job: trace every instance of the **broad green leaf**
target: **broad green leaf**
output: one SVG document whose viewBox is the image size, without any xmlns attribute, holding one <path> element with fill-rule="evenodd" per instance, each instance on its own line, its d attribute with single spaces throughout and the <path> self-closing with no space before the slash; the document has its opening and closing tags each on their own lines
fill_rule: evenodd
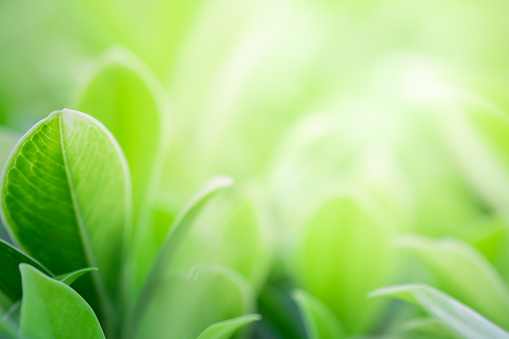
<svg viewBox="0 0 509 339">
<path fill-rule="evenodd" d="M 381 296 L 388 296 L 404 300 L 418 304 L 428 313 L 445 324 L 452 330 L 463 338 L 468 339 L 490 338 L 491 339 L 505 339 L 509 338 L 509 333 L 488 320 L 472 309 L 456 300 L 444 293 L 429 286 L 421 284 L 408 284 L 406 285 L 394 286 L 382 288 L 371 293 L 370 297 Z"/>
<path fill-rule="evenodd" d="M 308 336 L 309 339 L 338 339 L 347 337 L 340 322 L 331 310 L 319 300 L 302 290 L 296 290 L 292 295 L 293 299 L 298 305 L 303 318 Z"/>
<path fill-rule="evenodd" d="M 390 272 L 391 260 L 390 236 L 392 232 L 389 221 L 374 202 L 360 192 L 353 191 L 348 193 L 334 193 L 333 198 L 327 197 L 312 216 L 298 245 L 291 267 L 298 285 L 326 304 L 342 322 L 348 333 L 364 332 L 372 323 L 381 305 L 364 297 L 368 292 L 384 284 Z"/>
<path fill-rule="evenodd" d="M 248 281 L 236 272 L 224 266 L 215 264 L 202 264 L 197 266 L 187 274 L 174 274 L 166 279 L 164 283 L 159 285 L 141 317 L 140 325 L 134 333 L 134 338 L 195 338 L 209 326 L 218 322 L 237 317 L 252 311 L 254 304 L 255 293 Z"/>
<path fill-rule="evenodd" d="M 196 339 L 227 339 L 231 338 L 233 334 L 241 328 L 253 322 L 261 320 L 261 316 L 257 314 L 250 314 L 227 320 L 211 325 L 204 330 Z"/>
<path fill-rule="evenodd" d="M 100 271 L 92 272 L 91 276 L 79 280 L 75 286 L 106 319 L 112 319 L 111 296 L 116 294 L 124 241 L 130 226 L 130 182 L 128 169 L 120 148 L 112 136 L 101 123 L 86 114 L 67 110 L 52 113 L 23 136 L 11 155 L 2 175 L 2 215 L 14 238 L 21 247 L 55 274 L 62 274 L 87 267 L 97 267 Z"/>
<path fill-rule="evenodd" d="M 217 193 L 233 184 L 233 180 L 228 177 L 217 177 L 208 182 L 203 189 L 194 196 L 174 222 L 162 245 L 157 258 L 144 284 L 140 293 L 138 302 L 134 311 L 134 317 L 130 324 L 136 329 L 136 323 L 144 312 L 149 302 L 154 296 L 155 291 L 164 280 L 166 275 L 174 261 L 183 241 L 187 235 L 197 216 L 209 200 Z"/>
<path fill-rule="evenodd" d="M 23 279 L 23 296 L 21 309 L 20 332 L 24 338 L 51 339 L 82 338 L 92 339 L 99 338 L 105 338 L 98 320 L 92 309 L 78 293 L 66 285 L 50 278 L 34 268 L 26 264 L 22 264 L 20 268 Z"/>
<path fill-rule="evenodd" d="M 55 277 L 54 279 L 58 280 L 65 284 L 69 286 L 72 284 L 79 278 L 85 274 L 89 272 L 97 271 L 97 268 L 87 268 L 83 269 L 72 272 Z"/>
<path fill-rule="evenodd" d="M 500 276 L 489 262 L 474 248 L 467 244 L 454 239 L 434 240 L 417 236 L 406 236 L 399 239 L 398 243 L 400 247 L 417 255 L 428 267 L 437 280 L 437 287 L 441 290 L 476 310 L 490 320 L 505 328 L 509 328 L 509 319 L 504 315 L 509 313 L 509 289 Z"/>
<path fill-rule="evenodd" d="M 11 245 L 1 240 L 0 241 L 0 259 L 2 264 L 0 266 L 0 290 L 14 302 L 20 299 L 22 295 L 21 280 L 21 276 L 19 270 L 19 265 L 22 263 L 27 263 L 45 273 L 50 275 L 50 272 L 35 260 Z"/>
</svg>

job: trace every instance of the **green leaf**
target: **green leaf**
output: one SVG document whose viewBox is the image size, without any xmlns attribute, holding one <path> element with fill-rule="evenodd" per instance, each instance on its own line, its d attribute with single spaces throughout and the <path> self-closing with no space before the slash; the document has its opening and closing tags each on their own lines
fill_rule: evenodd
<svg viewBox="0 0 509 339">
<path fill-rule="evenodd" d="M 426 335 L 426 336 L 438 339 L 455 339 L 459 337 L 455 334 L 457 333 L 452 333 L 450 329 L 440 320 L 437 320 L 433 318 L 423 317 L 419 318 L 416 318 L 409 321 L 404 324 L 403 327 L 404 332 L 408 335 Z"/>
<path fill-rule="evenodd" d="M 2 215 L 14 238 L 25 251 L 38 260 L 55 274 L 62 274 L 87 267 L 98 267 L 99 271 L 92 273 L 91 277 L 78 281 L 76 287 L 101 314 L 109 325 L 113 312 L 110 297 L 116 294 L 124 241 L 130 224 L 130 181 L 127 165 L 118 144 L 102 124 L 88 115 L 76 111 L 64 110 L 52 114 L 37 124 L 23 136 L 12 153 L 2 174 Z"/>
<path fill-rule="evenodd" d="M 169 231 L 161 248 L 157 258 L 141 291 L 137 305 L 134 311 L 134 317 L 130 324 L 136 329 L 136 323 L 144 312 L 149 302 L 154 296 L 155 291 L 164 280 L 165 276 L 169 270 L 184 239 L 187 235 L 189 230 L 193 224 L 196 217 L 209 200 L 217 193 L 233 184 L 233 180 L 228 177 L 217 177 L 208 182 L 202 190 L 194 196 L 174 222 Z"/>
<path fill-rule="evenodd" d="M 15 327 L 8 319 L 4 319 L 3 317 L 0 317 L 0 338 L 5 339 L 20 339 L 20 338 Z"/>
<path fill-rule="evenodd" d="M 2 263 L 0 266 L 0 290 L 14 302 L 22 298 L 21 277 L 19 267 L 20 263 L 26 263 L 42 271 L 46 274 L 50 275 L 50 272 L 35 260 L 11 245 L 1 240 L 0 241 L 0 259 Z"/>
<path fill-rule="evenodd" d="M 428 267 L 437 279 L 437 287 L 441 290 L 471 307 L 492 321 L 505 328 L 509 328 L 509 319 L 504 315 L 509 313 L 509 290 L 504 281 L 489 262 L 474 248 L 467 244 L 454 239 L 434 240 L 418 236 L 404 236 L 398 240 L 399 247 L 416 254 Z"/>
<path fill-rule="evenodd" d="M 72 284 L 79 278 L 88 272 L 97 271 L 97 268 L 87 268 L 75 271 L 55 277 L 54 279 L 58 280 L 65 284 L 69 286 Z"/>
<path fill-rule="evenodd" d="M 438 124 L 444 138 L 460 166 L 460 170 L 480 196 L 509 221 L 509 214 L 506 207 L 509 203 L 509 157 L 507 151 L 509 144 L 509 117 L 505 112 L 488 101 L 471 93 L 457 92 L 456 110 L 449 108 L 447 114 L 437 114 Z"/>
<path fill-rule="evenodd" d="M 249 314 L 251 315 L 246 315 L 220 322 L 214 324 L 205 329 L 196 339 L 229 339 L 237 331 L 241 328 L 253 322 L 261 320 L 261 316 L 257 314 Z"/>
<path fill-rule="evenodd" d="M 140 320 L 140 325 L 134 333 L 134 338 L 195 338 L 209 326 L 218 322 L 237 317 L 252 311 L 254 304 L 255 292 L 247 280 L 236 272 L 227 267 L 216 264 L 199 264 L 187 274 L 176 273 L 168 277 L 156 290 Z"/>
<path fill-rule="evenodd" d="M 429 286 L 421 284 L 407 284 L 382 288 L 371 293 L 369 297 L 382 296 L 388 296 L 404 300 L 418 304 L 428 313 L 438 320 L 442 321 L 453 331 L 466 339 L 477 339 L 481 338 L 500 339 L 505 339 L 509 338 L 509 333 L 508 333 L 467 306 L 450 297 L 446 294 Z"/>
<path fill-rule="evenodd" d="M 267 211 L 262 197 L 256 187 L 248 187 L 238 186 L 213 200 L 200 214 L 196 221 L 179 254 L 175 264 L 176 268 L 182 270 L 187 270 L 199 263 L 217 263 L 230 267 L 246 277 L 258 290 L 263 285 L 270 268 L 273 251 L 274 235 L 267 220 Z"/>
<path fill-rule="evenodd" d="M 22 264 L 20 268 L 23 280 L 23 296 L 21 309 L 20 332 L 24 338 L 50 339 L 81 338 L 105 338 L 98 320 L 91 308 L 80 295 L 71 288 L 64 284 L 48 277 L 36 269 L 26 264 Z"/>
<path fill-rule="evenodd" d="M 347 337 L 340 322 L 331 310 L 319 300 L 302 290 L 297 290 L 293 292 L 292 296 L 299 308 L 304 321 L 307 333 L 309 339 L 338 339 Z"/>
<path fill-rule="evenodd" d="M 150 70 L 144 63 L 126 49 L 119 47 L 114 47 L 105 53 L 97 62 L 96 67 L 77 95 L 72 106 L 80 111 L 86 112 L 101 121 L 117 140 L 125 155 L 129 166 L 133 184 L 133 211 L 134 219 L 137 223 L 139 212 L 152 201 L 147 201 L 147 195 L 153 196 L 161 174 L 161 157 L 167 146 L 168 126 L 164 124 L 164 119 L 168 112 L 164 90 Z"/>
<path fill-rule="evenodd" d="M 364 332 L 373 322 L 377 312 L 382 305 L 372 300 L 366 300 L 365 295 L 370 291 L 385 284 L 391 267 L 391 250 L 390 237 L 392 233 L 390 222 L 375 202 L 359 191 L 352 190 L 351 192 L 332 192 L 332 197 L 326 196 L 311 217 L 296 249 L 291 268 L 298 285 L 326 304 L 342 322 L 348 334 Z"/>
<path fill-rule="evenodd" d="M 13 148 L 14 148 L 20 137 L 21 136 L 3 128 L 0 128 L 0 162 L 2 169 L 6 162 Z M 2 222 L 0 222 L 0 238 L 10 242 L 10 237 Z"/>
</svg>

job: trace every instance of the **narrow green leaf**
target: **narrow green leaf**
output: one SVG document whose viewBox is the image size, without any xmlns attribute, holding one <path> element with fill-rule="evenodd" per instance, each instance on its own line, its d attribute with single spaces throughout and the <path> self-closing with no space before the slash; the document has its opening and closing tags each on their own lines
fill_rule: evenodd
<svg viewBox="0 0 509 339">
<path fill-rule="evenodd" d="M 37 124 L 23 136 L 9 158 L 2 174 L 2 217 L 15 239 L 23 249 L 56 274 L 62 274 L 87 267 L 98 267 L 100 271 L 92 272 L 91 276 L 77 282 L 77 288 L 106 320 L 107 325 L 113 320 L 111 297 L 116 293 L 124 240 L 130 224 L 130 182 L 128 168 L 118 144 L 102 124 L 88 115 L 76 111 L 64 110 L 52 114 Z"/>
<path fill-rule="evenodd" d="M 301 313 L 304 321 L 308 337 L 308 339 L 338 339 L 347 337 L 340 322 L 331 310 L 319 300 L 302 290 L 297 290 L 293 292 L 292 297 L 299 307 Z"/>
<path fill-rule="evenodd" d="M 0 241 L 0 259 L 2 263 L 0 266 L 0 290 L 14 302 L 20 299 L 22 295 L 21 280 L 21 276 L 19 270 L 19 265 L 22 263 L 26 263 L 38 269 L 46 274 L 50 275 L 50 272 L 35 260 L 11 245 L 1 240 Z"/>
<path fill-rule="evenodd" d="M 475 311 L 444 293 L 429 286 L 421 284 L 409 284 L 382 288 L 371 293 L 369 297 L 384 296 L 388 296 L 404 300 L 418 304 L 428 313 L 438 320 L 443 322 L 456 333 L 466 339 L 477 339 L 481 338 L 500 339 L 505 339 L 509 338 L 509 333 L 505 331 L 479 314 Z"/>
<path fill-rule="evenodd" d="M 509 319 L 504 315 L 509 313 L 509 289 L 503 280 L 490 263 L 474 248 L 467 244 L 455 239 L 434 240 L 418 236 L 405 236 L 398 239 L 398 243 L 401 248 L 415 254 L 422 260 L 437 279 L 437 287 L 441 290 L 476 310 L 490 320 L 505 328 L 509 328 Z"/>
<path fill-rule="evenodd" d="M 252 312 L 254 305 L 255 292 L 247 280 L 238 273 L 227 267 L 216 264 L 199 264 L 187 274 L 174 274 L 168 277 L 163 284 L 159 285 L 148 305 L 145 312 L 141 315 L 140 324 L 134 334 L 134 338 L 195 338 L 209 326 L 218 322 L 237 317 Z"/>
<path fill-rule="evenodd" d="M 179 250 L 184 239 L 198 214 L 210 199 L 217 193 L 233 184 L 233 180 L 228 177 L 217 177 L 208 182 L 202 190 L 194 196 L 174 222 L 167 235 L 156 260 L 144 285 L 140 293 L 138 303 L 134 311 L 134 317 L 130 324 L 136 329 L 136 324 L 144 313 L 149 301 L 153 298 L 155 292 L 163 281 Z"/>
<path fill-rule="evenodd" d="M 261 320 L 261 316 L 257 314 L 250 314 L 220 322 L 212 325 L 205 329 L 196 339 L 229 339 L 237 331 L 241 328 L 253 322 Z"/>
<path fill-rule="evenodd" d="M 69 286 L 72 284 L 79 278 L 88 272 L 97 271 L 97 268 L 86 268 L 84 269 L 78 270 L 65 274 L 54 277 L 54 279 L 58 280 L 65 284 Z"/>
<path fill-rule="evenodd" d="M 23 297 L 21 309 L 20 332 L 24 338 L 51 339 L 81 338 L 86 339 L 105 338 L 98 320 L 91 308 L 80 295 L 71 288 L 64 284 L 48 277 L 36 269 L 26 264 L 22 264 L 20 268 L 23 280 Z"/>
<path fill-rule="evenodd" d="M 365 332 L 372 324 L 382 304 L 365 299 L 365 295 L 370 291 L 384 285 L 390 272 L 391 254 L 390 237 L 392 233 L 390 221 L 375 202 L 359 191 L 346 192 L 333 193 L 332 197 L 326 197 L 313 214 L 306 226 L 300 242 L 298 243 L 291 267 L 299 287 L 303 288 L 329 307 L 340 320 L 349 334 Z"/>
</svg>

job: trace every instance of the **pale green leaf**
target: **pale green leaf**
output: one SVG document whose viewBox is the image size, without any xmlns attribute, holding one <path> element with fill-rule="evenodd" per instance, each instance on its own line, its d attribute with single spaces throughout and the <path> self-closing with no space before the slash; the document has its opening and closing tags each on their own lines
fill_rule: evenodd
<svg viewBox="0 0 509 339">
<path fill-rule="evenodd" d="M 336 194 L 326 199 L 312 216 L 298 245 L 292 264 L 292 270 L 298 285 L 326 304 L 342 322 L 348 333 L 364 332 L 372 323 L 382 304 L 365 299 L 365 295 L 370 291 L 385 284 L 390 270 L 391 257 L 390 238 L 392 232 L 389 221 L 374 202 L 360 192 L 353 191 L 348 193 Z"/>
<path fill-rule="evenodd" d="M 186 237 L 198 214 L 210 199 L 217 193 L 233 184 L 233 180 L 228 177 L 217 177 L 208 182 L 203 189 L 194 196 L 174 222 L 162 245 L 157 258 L 146 280 L 140 293 L 139 299 L 134 311 L 134 317 L 131 325 L 134 329 L 143 314 L 148 304 L 154 297 L 155 291 L 164 280 L 167 273 L 172 265 L 185 237 Z"/>
<path fill-rule="evenodd" d="M 302 290 L 296 290 L 292 295 L 293 299 L 298 305 L 305 324 L 308 339 L 338 339 L 347 337 L 340 322 L 331 310 L 319 300 Z"/>
<path fill-rule="evenodd" d="M 135 338 L 192 338 L 196 337 L 209 326 L 218 322 L 237 317 L 251 312 L 254 306 L 255 293 L 248 281 L 236 272 L 224 266 L 215 264 L 199 264 L 187 274 L 174 274 L 159 285 L 141 318 L 140 325 L 135 332 Z"/>
<path fill-rule="evenodd" d="M 504 315 L 509 313 L 509 289 L 498 273 L 489 262 L 474 248 L 467 244 L 455 239 L 434 240 L 418 236 L 406 236 L 399 239 L 398 243 L 401 248 L 417 255 L 427 266 L 437 280 L 437 287 L 441 290 L 476 310 L 490 320 L 505 328 L 509 328 L 509 319 Z"/>
<path fill-rule="evenodd" d="M 250 314 L 227 320 L 211 325 L 204 330 L 196 339 L 227 339 L 231 338 L 233 334 L 241 328 L 253 322 L 261 320 L 261 316 L 257 314 Z"/>
<path fill-rule="evenodd" d="M 509 333 L 505 331 L 476 312 L 467 306 L 452 298 L 437 289 L 421 284 L 407 284 L 382 288 L 371 293 L 370 297 L 381 296 L 388 296 L 404 300 L 418 304 L 428 313 L 445 324 L 452 330 L 463 338 L 468 339 L 490 338 L 491 339 L 505 339 L 509 338 Z"/>
<path fill-rule="evenodd" d="M 24 338 L 51 339 L 81 338 L 86 339 L 105 338 L 98 320 L 91 308 L 79 294 L 66 285 L 48 277 L 29 265 L 22 264 L 20 268 L 23 279 L 23 296 L 21 309 L 20 332 Z"/>
<path fill-rule="evenodd" d="M 124 241 L 130 228 L 130 182 L 128 168 L 119 146 L 113 137 L 100 122 L 83 113 L 67 110 L 52 113 L 23 136 L 12 153 L 2 174 L 2 217 L 18 244 L 55 274 L 62 274 L 87 267 L 98 267 L 99 271 L 92 272 L 91 276 L 79 280 L 75 286 L 107 320 L 108 327 L 112 321 L 112 312 L 111 298 L 116 294 Z"/>
<path fill-rule="evenodd" d="M 164 90 L 150 70 L 142 61 L 125 49 L 115 46 L 98 59 L 94 69 L 76 96 L 72 107 L 80 111 L 86 112 L 103 123 L 116 139 L 124 152 L 129 166 L 133 184 L 133 208 L 135 221 L 138 221 L 140 210 L 147 207 L 147 195 L 153 195 L 161 175 L 161 153 L 166 148 L 169 132 L 164 119 L 168 112 Z"/>
</svg>

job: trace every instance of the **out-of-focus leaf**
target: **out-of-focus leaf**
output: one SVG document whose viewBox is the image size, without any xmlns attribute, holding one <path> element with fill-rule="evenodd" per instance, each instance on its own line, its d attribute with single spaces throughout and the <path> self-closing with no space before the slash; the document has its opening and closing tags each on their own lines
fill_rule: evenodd
<svg viewBox="0 0 509 339">
<path fill-rule="evenodd" d="M 15 326 L 7 319 L 2 318 L 4 317 L 0 317 L 0 338 L 5 339 L 21 339 L 17 332 Z"/>
<path fill-rule="evenodd" d="M 76 282 L 76 287 L 105 319 L 106 324 L 113 323 L 112 297 L 116 295 L 124 242 L 130 223 L 130 180 L 126 161 L 116 141 L 101 123 L 87 115 L 76 111 L 64 110 L 52 114 L 37 124 L 23 136 L 11 155 L 2 175 L 2 215 L 14 238 L 26 251 L 55 274 L 62 274 L 87 267 L 98 267 L 100 271 L 92 272 L 91 276 Z"/>
<path fill-rule="evenodd" d="M 485 258 L 472 247 L 455 239 L 447 239 L 435 241 L 427 238 L 416 236 L 404 236 L 398 242 L 399 246 L 408 251 L 415 253 L 426 264 L 437 279 L 437 286 L 441 290 L 476 310 L 490 320 L 505 328 L 509 328 L 509 320 L 503 315 L 509 312 L 509 290 L 499 275 Z"/>
<path fill-rule="evenodd" d="M 269 271 L 273 248 L 273 239 L 267 214 L 261 194 L 255 187 L 239 187 L 239 189 L 230 190 L 210 203 L 197 218 L 196 223 L 185 242 L 176 262 L 176 268 L 186 270 L 199 263 L 217 263 L 230 267 L 246 277 L 258 289 L 262 286 Z"/>
<path fill-rule="evenodd" d="M 509 157 L 507 151 L 509 144 L 509 116 L 494 105 L 472 94 L 457 91 L 454 97 L 457 102 L 456 107 L 448 106 L 449 111 L 445 114 L 439 114 L 437 119 L 443 136 L 459 164 L 459 168 L 471 184 L 484 199 L 504 217 L 509 221 L 509 214 L 506 207 L 509 203 Z"/>
<path fill-rule="evenodd" d="M 104 54 L 97 62 L 96 68 L 91 74 L 89 79 L 79 91 L 72 106 L 81 111 L 86 112 L 100 121 L 113 135 L 121 146 L 129 165 L 133 183 L 133 213 L 135 222 L 139 221 L 139 213 L 145 213 L 142 217 L 147 218 L 146 204 L 151 204 L 161 173 L 162 152 L 166 149 L 169 133 L 165 118 L 168 112 L 164 90 L 155 77 L 143 62 L 126 50 L 119 47 L 115 47 Z"/>
<path fill-rule="evenodd" d="M 421 284 L 410 284 L 406 285 L 394 286 L 382 288 L 371 293 L 370 297 L 381 296 L 388 296 L 404 300 L 418 304 L 428 313 L 435 318 L 441 321 L 463 338 L 468 339 L 490 338 L 491 339 L 505 339 L 509 338 L 509 333 L 505 331 L 476 312 L 467 306 L 450 297 L 444 293 L 429 286 Z"/>
<path fill-rule="evenodd" d="M 456 339 L 459 337 L 452 332 L 442 321 L 431 318 L 425 318 L 419 318 L 413 319 L 403 325 L 403 331 L 409 335 L 419 335 L 431 337 L 437 339 Z"/>
<path fill-rule="evenodd" d="M 0 266 L 0 290 L 13 302 L 20 300 L 22 295 L 21 280 L 21 276 L 19 270 L 19 265 L 22 263 L 26 263 L 38 269 L 46 274 L 50 275 L 50 272 L 35 260 L 11 245 L 1 240 L 0 241 L 0 258 L 2 263 Z"/>
<path fill-rule="evenodd" d="M 54 277 L 54 279 L 58 280 L 65 284 L 70 286 L 72 284 L 79 278 L 88 272 L 97 271 L 97 268 L 86 268 L 79 270 L 75 271 L 65 274 Z"/>
<path fill-rule="evenodd" d="M 21 309 L 20 332 L 23 337 L 30 338 L 50 339 L 67 338 L 105 338 L 98 320 L 91 308 L 78 293 L 63 283 L 53 280 L 29 265 L 23 263 L 20 267 L 23 280 L 23 297 Z"/>
<path fill-rule="evenodd" d="M 384 284 L 390 272 L 391 260 L 390 237 L 392 233 L 390 222 L 379 209 L 375 202 L 359 192 L 353 192 L 341 194 L 335 193 L 332 197 L 328 196 L 310 219 L 302 239 L 298 245 L 292 267 L 293 272 L 298 284 L 329 307 L 341 321 L 348 333 L 357 333 L 365 331 L 373 322 L 376 312 L 380 310 L 381 304 L 365 299 L 366 294 L 371 290 Z"/>
<path fill-rule="evenodd" d="M 298 305 L 306 326 L 306 329 L 309 339 L 338 339 L 347 337 L 340 322 L 334 314 L 320 301 L 304 291 L 298 290 L 293 293 L 293 298 Z"/>
<path fill-rule="evenodd" d="M 177 254 L 195 219 L 202 209 L 214 195 L 233 184 L 233 179 L 226 177 L 216 177 L 208 182 L 203 189 L 194 196 L 174 222 L 162 245 L 157 258 L 151 269 L 150 273 L 145 282 L 140 293 L 137 305 L 134 310 L 134 317 L 130 325 L 134 328 L 137 328 L 137 323 L 145 312 L 149 302 L 154 298 L 154 294 L 164 280 L 173 263 Z"/>
<path fill-rule="evenodd" d="M 254 291 L 247 280 L 234 271 L 224 266 L 213 264 L 202 264 L 194 268 L 189 274 L 183 275 L 174 274 L 167 279 L 164 284 L 159 285 L 148 305 L 146 311 L 141 315 L 140 324 L 133 336 L 137 338 L 195 338 L 209 326 L 218 322 L 237 317 L 252 311 L 255 296 Z"/>
<path fill-rule="evenodd" d="M 261 320 L 261 316 L 257 314 L 251 314 L 249 315 L 241 316 L 236 318 L 227 320 L 211 325 L 204 330 L 196 339 L 228 339 L 237 331 L 241 328 L 253 322 Z"/>
</svg>

